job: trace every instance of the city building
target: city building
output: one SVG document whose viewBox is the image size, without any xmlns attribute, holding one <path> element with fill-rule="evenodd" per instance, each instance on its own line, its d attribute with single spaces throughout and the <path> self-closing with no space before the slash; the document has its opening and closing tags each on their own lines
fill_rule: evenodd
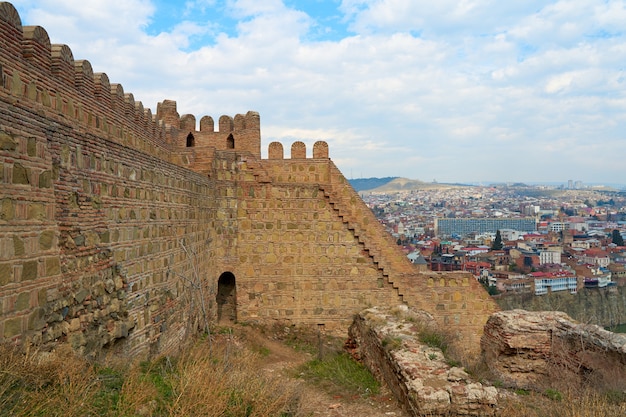
<svg viewBox="0 0 626 417">
<path fill-rule="evenodd" d="M 564 271 L 550 273 L 546 272 L 535 272 L 528 275 L 534 280 L 535 295 L 544 295 L 551 292 L 568 291 L 574 295 L 577 291 L 577 279 L 575 273 Z"/>
<path fill-rule="evenodd" d="M 454 235 L 465 236 L 474 233 L 485 233 L 489 232 L 493 233 L 503 229 L 511 229 L 526 232 L 532 232 L 537 230 L 537 220 L 534 218 L 526 217 L 524 218 L 439 218 L 435 219 L 435 231 L 436 235 L 441 237 Z"/>
</svg>

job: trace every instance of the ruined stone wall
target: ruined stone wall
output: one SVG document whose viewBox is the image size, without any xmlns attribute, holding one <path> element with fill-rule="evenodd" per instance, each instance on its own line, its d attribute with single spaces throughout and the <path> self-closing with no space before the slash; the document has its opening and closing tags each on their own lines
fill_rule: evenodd
<svg viewBox="0 0 626 417">
<path fill-rule="evenodd" d="M 467 350 L 477 354 L 482 328 L 488 316 L 498 308 L 470 273 L 420 273 L 401 251 L 327 155 L 327 144 L 318 141 L 313 148 L 313 158 L 308 157 L 305 145 L 296 141 L 291 148 L 291 159 L 284 159 L 282 144 L 269 144 L 269 159 L 256 163 L 252 161 L 241 162 L 236 166 L 240 173 L 232 181 L 236 188 L 220 195 L 236 195 L 237 210 L 230 213 L 237 220 L 230 260 L 223 268 L 236 271 L 237 282 L 238 318 L 244 320 L 282 320 L 294 323 L 324 324 L 327 328 L 345 331 L 355 313 L 370 306 L 402 303 L 431 312 L 446 330 L 455 334 Z"/>
<path fill-rule="evenodd" d="M 82 352 L 96 354 L 104 346 L 119 348 L 130 354 L 173 348 L 198 320 L 198 304 L 190 301 L 198 291 L 189 291 L 195 271 L 209 269 L 211 252 L 209 245 L 214 203 L 211 185 L 206 177 L 172 163 L 181 161 L 168 142 L 165 125 L 157 121 L 128 95 L 121 95 L 121 86 L 108 86 L 105 75 L 93 76 L 86 61 L 74 62 L 68 47 L 50 44 L 43 28 L 22 28 L 19 17 L 10 3 L 0 3 L 0 167 L 0 338 L 49 346 L 65 341 Z M 122 347 L 115 341 L 128 337 Z"/>
<path fill-rule="evenodd" d="M 329 158 L 327 143 L 316 142 L 309 157 L 304 142 L 293 143 L 287 160 L 281 143 L 270 143 L 267 160 L 260 159 L 260 125 L 258 113 L 220 117 L 216 131 L 212 117 L 201 117 L 198 130 L 194 116 L 177 114 L 175 101 L 160 102 L 154 116 L 103 74 L 93 74 L 88 61 L 74 61 L 71 51 L 66 45 L 51 45 L 43 27 L 22 27 L 18 13 L 8 2 L 0 4 L 0 315 L 0 338 L 50 346 L 66 340 L 79 350 L 96 355 L 110 349 L 132 355 L 175 349 L 189 333 L 219 318 L 221 309 L 227 307 L 231 319 L 262 322 L 283 321 L 295 324 L 321 324 L 344 334 L 353 315 L 367 306 L 404 303 L 431 312 L 442 326 L 457 333 L 468 348 L 477 351 L 483 323 L 497 307 L 469 274 L 419 274 Z"/>
<path fill-rule="evenodd" d="M 15 103 L 0 112 L 1 163 L 3 175 L 1 218 L 2 222 L 0 274 L 3 321 L 0 325 L 0 332 L 6 339 L 24 335 L 36 344 L 65 339 L 78 348 L 94 351 L 133 331 L 127 350 L 159 343 L 163 333 L 169 341 L 182 337 L 184 318 L 189 312 L 176 311 L 189 305 L 180 303 L 195 269 L 208 269 L 210 221 L 214 211 L 211 188 L 204 177 L 151 156 L 97 136 L 87 135 L 74 127 L 48 117 L 44 118 Z M 181 315 L 171 327 L 167 320 L 175 311 Z M 197 252 L 193 258 L 186 250 Z"/>
<path fill-rule="evenodd" d="M 549 388 L 561 390 L 576 388 L 588 385 L 600 391 L 609 390 L 621 393 L 626 386 L 626 335 L 609 332 L 596 325 L 578 323 L 563 312 L 555 311 L 545 311 L 533 312 L 522 310 L 500 311 L 489 318 L 481 342 L 485 362 L 497 378 L 504 383 L 514 387 L 541 389 Z"/>
<path fill-rule="evenodd" d="M 350 338 L 346 344 L 348 349 L 355 358 L 362 361 L 378 379 L 384 381 L 398 401 L 410 416 L 495 416 L 498 399 L 497 388 L 486 386 L 475 380 L 462 369 L 451 365 L 440 345 L 423 343 L 420 334 L 436 334 L 439 330 L 432 316 L 422 311 L 416 311 L 402 305 L 393 307 L 367 309 L 356 315 L 349 329 Z"/>
<path fill-rule="evenodd" d="M 508 294 L 497 297 L 496 301 L 503 310 L 520 309 L 534 311 L 562 311 L 580 322 L 598 325 L 604 327 L 612 327 L 626 323 L 626 288 L 621 286 L 580 290 L 574 295 L 566 291 L 560 292 L 553 292 L 540 296 L 532 294 Z"/>
</svg>

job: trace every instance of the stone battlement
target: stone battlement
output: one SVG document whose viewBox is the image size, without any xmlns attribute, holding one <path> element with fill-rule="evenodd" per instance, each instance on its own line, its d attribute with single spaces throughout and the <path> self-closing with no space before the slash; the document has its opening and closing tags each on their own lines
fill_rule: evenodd
<svg viewBox="0 0 626 417">
<path fill-rule="evenodd" d="M 280 142 L 269 143 L 267 160 L 261 158 L 260 116 L 257 112 L 220 117 L 216 125 L 212 117 L 179 116 L 174 100 L 160 102 L 154 115 L 119 85 L 110 83 L 105 73 L 94 74 L 88 61 L 75 61 L 68 46 L 51 44 L 43 27 L 22 27 L 19 15 L 10 3 L 0 2 L 0 198 L 0 339 L 52 348 L 66 342 L 79 351 L 95 356 L 116 352 L 132 356 L 147 355 L 175 350 L 190 334 L 219 322 L 243 321 L 318 326 L 345 335 L 354 314 L 370 306 L 404 304 L 430 312 L 439 324 L 456 333 L 466 348 L 477 353 L 483 325 L 497 306 L 469 273 L 421 273 L 408 260 L 329 157 L 328 143 L 318 140 L 309 152 L 302 141 L 290 145 L 289 156 Z"/>
<path fill-rule="evenodd" d="M 126 93 L 121 84 L 111 83 L 106 73 L 95 73 L 89 60 L 75 60 L 72 51 L 67 45 L 51 44 L 47 31 L 42 26 L 22 26 L 20 15 L 9 2 L 0 2 L 0 37 L 2 41 L 0 75 L 0 87 L 16 100 L 29 100 L 35 102 L 51 115 L 57 116 L 116 141 L 173 162 L 182 163 L 178 155 L 180 149 L 197 145 L 211 145 L 219 149 L 228 149 L 234 143 L 239 143 L 238 149 L 245 149 L 260 156 L 260 124 L 258 112 L 249 112 L 245 115 L 223 116 L 219 118 L 217 132 L 212 116 L 201 117 L 199 131 L 195 129 L 196 119 L 193 115 L 178 116 L 175 102 L 168 100 L 158 104 L 156 115 L 140 101 L 136 101 L 133 93 Z"/>
</svg>

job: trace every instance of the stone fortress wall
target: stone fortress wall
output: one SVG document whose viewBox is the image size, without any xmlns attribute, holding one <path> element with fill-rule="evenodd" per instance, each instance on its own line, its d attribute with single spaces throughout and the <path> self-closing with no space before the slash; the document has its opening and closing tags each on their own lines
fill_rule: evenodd
<svg viewBox="0 0 626 417">
<path fill-rule="evenodd" d="M 62 341 L 91 356 L 116 352 L 134 356 L 174 350 L 192 332 L 206 324 L 232 320 L 316 325 L 345 334 L 354 314 L 366 307 L 402 303 L 431 312 L 445 329 L 458 332 L 468 349 L 478 353 L 482 327 L 497 307 L 470 274 L 420 272 L 409 262 L 331 160 L 326 142 L 316 142 L 309 158 L 304 142 L 294 142 L 286 159 L 282 143 L 270 143 L 267 160 L 261 158 L 260 118 L 256 112 L 219 118 L 217 131 L 212 117 L 201 117 L 198 130 L 193 115 L 178 116 L 175 101 L 160 102 L 154 115 L 103 73 L 94 73 L 88 60 L 75 60 L 67 45 L 52 45 L 44 28 L 24 25 L 12 4 L 0 1 L 0 304 L 0 339 L 51 347 Z"/>
</svg>

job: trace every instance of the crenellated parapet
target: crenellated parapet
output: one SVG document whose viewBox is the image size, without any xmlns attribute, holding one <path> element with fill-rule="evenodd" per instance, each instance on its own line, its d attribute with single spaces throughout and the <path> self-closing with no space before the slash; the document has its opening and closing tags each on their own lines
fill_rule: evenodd
<svg viewBox="0 0 626 417">
<path fill-rule="evenodd" d="M 329 159 L 329 150 L 327 142 L 323 141 L 316 141 L 313 146 L 313 151 L 312 158 L 318 160 Z M 296 141 L 291 146 L 291 151 L 290 158 L 293 160 L 307 159 L 307 153 L 306 144 L 300 141 Z M 284 160 L 284 151 L 282 143 L 278 142 L 271 142 L 268 147 L 268 160 Z"/>
<path fill-rule="evenodd" d="M 176 110 L 176 102 L 168 100 L 158 104 L 155 115 L 130 93 L 125 92 L 121 84 L 111 83 L 106 73 L 95 73 L 89 61 L 75 59 L 68 45 L 52 44 L 46 30 L 40 26 L 22 26 L 19 14 L 12 4 L 0 1 L 0 93 L 10 95 L 18 105 L 50 113 L 50 118 L 55 117 L 73 126 L 77 125 L 95 134 L 177 164 L 189 165 L 189 158 L 181 159 L 181 154 L 193 153 L 193 146 L 210 146 L 220 150 L 231 149 L 250 152 L 260 157 L 260 119 L 258 113 L 251 112 L 233 117 L 221 116 L 219 120 L 219 131 L 215 131 L 213 119 L 208 116 L 201 118 L 200 130 L 196 129 L 194 116 L 189 115 L 179 116 Z"/>
<path fill-rule="evenodd" d="M 210 116 L 203 116 L 200 120 L 199 131 L 197 127 L 197 118 L 189 113 L 179 117 L 177 110 L 176 102 L 167 99 L 157 105 L 157 119 L 163 120 L 175 130 L 175 146 L 179 148 L 205 148 L 210 147 L 216 150 L 232 150 L 250 152 L 260 159 L 260 117 L 257 112 L 249 111 L 245 115 L 237 114 L 234 118 L 223 114 L 218 121 L 218 128 L 216 132 L 214 119 Z"/>
<path fill-rule="evenodd" d="M 466 335 L 481 335 L 481 326 L 495 305 L 479 284 L 469 275 L 419 274 L 329 157 L 328 143 L 320 140 L 309 147 L 299 140 L 285 147 L 280 142 L 269 143 L 267 160 L 261 158 L 259 113 L 253 112 L 221 117 L 180 115 L 175 101 L 163 100 L 154 113 L 104 73 L 95 73 L 89 61 L 75 59 L 69 46 L 52 44 L 43 27 L 23 26 L 14 6 L 0 1 L 0 340 L 22 341 L 52 348 L 63 341 L 88 354 L 123 352 L 130 356 L 171 352 L 208 321 L 230 319 L 323 326 L 332 331 L 344 331 L 353 315 L 367 306 L 404 303 L 430 311 L 442 326 L 453 328 Z"/>
<path fill-rule="evenodd" d="M 0 53 L 1 92 L 11 97 L 17 105 L 45 112 L 52 118 L 69 123 L 128 146 L 134 147 L 167 160 L 173 160 L 173 147 L 169 144 L 165 125 L 153 117 L 150 110 L 144 108 L 141 102 L 135 102 L 133 94 L 125 93 L 121 85 L 111 83 L 105 73 L 94 73 L 91 63 L 86 60 L 75 60 L 71 49 L 66 45 L 52 44 L 46 30 L 40 26 L 22 26 L 20 17 L 14 6 L 7 2 L 0 2 L 0 40 L 3 46 Z"/>
</svg>

